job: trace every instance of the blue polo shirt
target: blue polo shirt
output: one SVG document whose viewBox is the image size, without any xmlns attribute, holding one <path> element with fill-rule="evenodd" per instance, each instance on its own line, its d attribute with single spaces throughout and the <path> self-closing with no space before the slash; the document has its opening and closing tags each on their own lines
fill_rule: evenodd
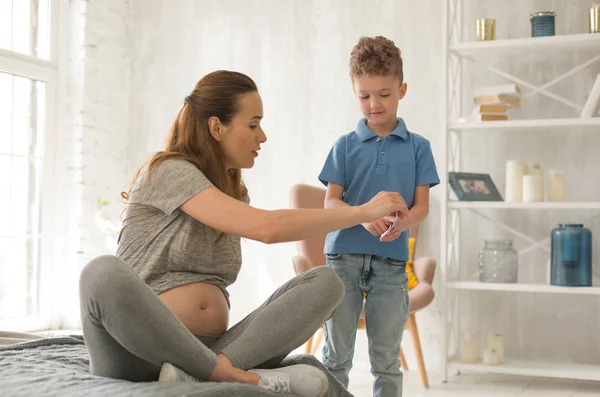
<svg viewBox="0 0 600 397">
<path fill-rule="evenodd" d="M 398 124 L 392 133 L 385 137 L 377 136 L 367 125 L 367 119 L 359 120 L 356 130 L 339 138 L 333 146 L 318 178 L 326 187 L 329 182 L 344 186 L 343 202 L 356 206 L 366 203 L 381 191 L 394 191 L 401 194 L 410 210 L 413 205 L 415 187 L 423 185 L 435 186 L 440 183 L 429 141 L 420 135 L 408 131 L 402 118 L 398 118 Z M 324 252 L 329 254 L 344 253 L 370 254 L 404 261 L 408 261 L 408 244 L 409 230 L 402 232 L 398 239 L 391 242 L 379 242 L 380 236 L 372 236 L 361 224 L 353 227 L 329 233 L 326 238 Z"/>
</svg>

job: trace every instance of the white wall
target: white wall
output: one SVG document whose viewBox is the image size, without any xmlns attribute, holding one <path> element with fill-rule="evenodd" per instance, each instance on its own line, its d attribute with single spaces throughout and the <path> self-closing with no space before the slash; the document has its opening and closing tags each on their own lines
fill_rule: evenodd
<svg viewBox="0 0 600 397">
<path fill-rule="evenodd" d="M 121 209 L 119 195 L 126 185 L 129 177 L 126 172 L 130 137 L 128 133 L 131 64 L 130 51 L 131 2 L 122 0 L 74 0 L 60 2 L 61 9 L 59 55 L 60 68 L 59 121 L 54 147 L 56 151 L 52 181 L 46 188 L 46 195 L 55 194 L 52 208 L 48 210 L 52 215 L 52 230 L 54 267 L 42 280 L 53 280 L 47 286 L 51 289 L 43 302 L 64 318 L 57 319 L 63 327 L 76 327 L 79 321 L 78 280 L 79 270 L 92 258 L 107 253 L 102 232 L 96 221 L 96 202 L 98 197 L 111 203 L 106 212 L 117 218 Z"/>
<path fill-rule="evenodd" d="M 441 36 L 439 2 L 434 0 L 420 1 L 352 1 L 352 8 L 346 0 L 300 0 L 220 1 L 178 0 L 177 6 L 158 0 L 134 1 L 133 66 L 130 134 L 132 143 L 129 170 L 130 175 L 148 155 L 162 146 L 168 127 L 185 97 L 202 75 L 217 69 L 231 69 L 247 73 L 256 80 L 263 98 L 265 112 L 264 127 L 269 140 L 264 146 L 255 168 L 245 174 L 253 205 L 271 209 L 288 207 L 288 191 L 294 183 L 318 184 L 317 177 L 330 146 L 338 136 L 353 130 L 360 116 L 352 94 L 347 64 L 351 49 L 361 35 L 384 35 L 394 40 L 403 52 L 408 94 L 401 104 L 401 113 L 410 128 L 432 140 L 434 155 L 438 150 L 439 135 Z M 244 266 L 237 283 L 231 288 L 233 320 L 237 320 L 254 308 L 277 287 L 293 275 L 290 259 L 295 252 L 294 244 L 267 246 L 247 241 L 244 247 Z M 439 306 L 435 303 L 418 316 L 427 362 L 434 366 L 439 362 Z M 429 222 L 422 227 L 419 245 L 420 253 L 438 256 L 438 195 L 434 188 Z M 356 355 L 367 354 L 362 347 Z"/>
</svg>

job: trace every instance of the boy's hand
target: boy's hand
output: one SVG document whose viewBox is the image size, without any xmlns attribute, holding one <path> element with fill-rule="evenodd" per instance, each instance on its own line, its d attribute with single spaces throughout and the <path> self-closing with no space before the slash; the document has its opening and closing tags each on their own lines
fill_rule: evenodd
<svg viewBox="0 0 600 397">
<path fill-rule="evenodd" d="M 363 223 L 362 226 L 374 236 L 378 236 L 384 233 L 392 223 L 395 217 L 394 215 L 389 215 L 383 218 L 382 218 L 370 223 Z"/>
<path fill-rule="evenodd" d="M 402 231 L 400 226 L 400 222 L 396 222 L 394 226 L 390 231 L 390 232 L 380 238 L 380 241 L 385 242 L 389 242 L 393 241 L 399 237 Z"/>
</svg>

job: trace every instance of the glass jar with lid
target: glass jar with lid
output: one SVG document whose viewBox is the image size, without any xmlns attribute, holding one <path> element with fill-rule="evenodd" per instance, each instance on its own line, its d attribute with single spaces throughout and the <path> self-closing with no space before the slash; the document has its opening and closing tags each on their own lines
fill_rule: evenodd
<svg viewBox="0 0 600 397">
<path fill-rule="evenodd" d="M 513 283 L 517 283 L 518 267 L 518 254 L 512 246 L 512 240 L 485 240 L 484 247 L 479 254 L 479 280 L 482 282 Z"/>
</svg>

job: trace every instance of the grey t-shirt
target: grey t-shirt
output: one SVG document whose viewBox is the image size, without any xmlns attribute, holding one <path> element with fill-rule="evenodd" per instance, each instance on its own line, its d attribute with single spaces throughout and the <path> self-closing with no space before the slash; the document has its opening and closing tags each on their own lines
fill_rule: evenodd
<svg viewBox="0 0 600 397">
<path fill-rule="evenodd" d="M 205 225 L 186 214 L 179 207 L 198 193 L 213 186 L 200 170 L 191 163 L 183 160 L 167 160 L 154 167 L 150 174 L 143 172 L 134 185 L 130 195 L 128 204 L 118 242 L 117 256 L 129 264 L 150 287 L 158 294 L 175 287 L 191 283 L 205 282 L 218 286 L 223 292 L 229 304 L 229 295 L 226 288 L 236 280 L 241 266 L 241 253 L 240 238 L 236 236 L 226 235 L 216 244 L 214 243 L 222 233 Z"/>
</svg>

